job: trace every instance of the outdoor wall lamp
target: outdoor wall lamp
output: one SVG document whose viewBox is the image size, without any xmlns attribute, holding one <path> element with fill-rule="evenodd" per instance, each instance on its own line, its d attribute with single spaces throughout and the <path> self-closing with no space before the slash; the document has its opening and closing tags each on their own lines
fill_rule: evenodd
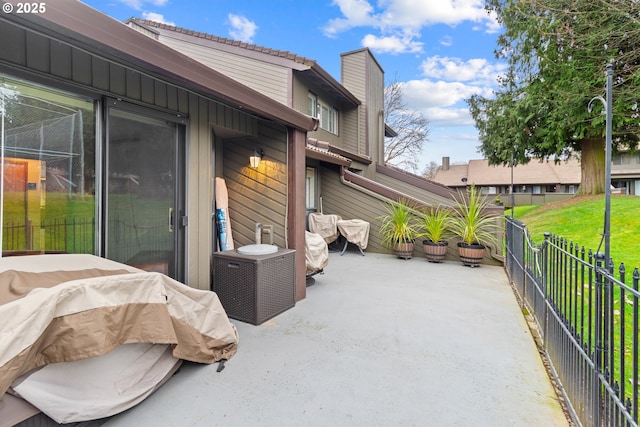
<svg viewBox="0 0 640 427">
<path fill-rule="evenodd" d="M 254 148 L 254 153 L 249 158 L 250 162 L 250 166 L 253 168 L 258 168 L 261 160 L 264 156 L 264 152 L 262 149 L 256 148 L 255 150 Z"/>
</svg>

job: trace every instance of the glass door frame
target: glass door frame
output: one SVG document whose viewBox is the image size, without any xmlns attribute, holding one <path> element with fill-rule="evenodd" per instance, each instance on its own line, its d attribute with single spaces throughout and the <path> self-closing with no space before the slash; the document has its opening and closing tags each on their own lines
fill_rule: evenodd
<svg viewBox="0 0 640 427">
<path fill-rule="evenodd" d="M 184 282 L 186 275 L 186 227 L 188 223 L 186 208 L 186 157 L 186 140 L 188 120 L 184 116 L 139 105 L 113 98 L 104 97 L 101 108 L 96 108 L 96 116 L 101 118 L 102 125 L 95 127 L 100 134 L 95 136 L 99 143 L 96 147 L 96 157 L 97 167 L 100 171 L 100 183 L 96 187 L 96 197 L 100 202 L 97 207 L 97 216 L 100 226 L 97 238 L 98 252 L 102 257 L 107 255 L 107 238 L 109 231 L 109 225 L 107 219 L 108 198 L 109 146 L 109 118 L 111 109 L 115 109 L 158 120 L 164 120 L 175 124 L 175 154 L 174 165 L 176 174 L 175 181 L 175 191 L 173 203 L 173 213 L 172 226 L 174 231 L 172 235 L 173 257 L 170 261 L 169 270 L 173 279 Z"/>
</svg>

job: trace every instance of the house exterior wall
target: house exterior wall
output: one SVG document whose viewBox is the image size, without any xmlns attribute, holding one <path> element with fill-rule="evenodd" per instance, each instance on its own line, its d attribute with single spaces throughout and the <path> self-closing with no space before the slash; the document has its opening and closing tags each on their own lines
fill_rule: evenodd
<svg viewBox="0 0 640 427">
<path fill-rule="evenodd" d="M 358 150 L 359 154 L 370 156 L 372 160 L 372 164 L 368 166 L 364 172 L 364 176 L 372 179 L 376 178 L 375 165 L 383 163 L 384 139 L 384 71 L 367 48 L 355 51 L 341 54 L 342 68 L 342 82 L 345 87 L 363 102 L 360 107 L 359 130 L 363 136 L 360 140 Z"/>
<path fill-rule="evenodd" d="M 291 92 L 290 88 L 291 70 L 287 67 L 262 61 L 256 58 L 216 49 L 214 43 L 185 35 L 164 30 L 159 32 L 158 41 L 251 88 L 257 90 L 273 99 L 291 107 Z M 142 27 L 134 25 L 135 30 Z"/>
<path fill-rule="evenodd" d="M 368 134 L 367 129 L 369 125 L 368 120 L 368 114 L 366 82 L 364 71 L 366 66 L 365 55 L 361 53 L 359 54 L 354 53 L 347 55 L 343 55 L 341 59 L 341 80 L 344 86 L 364 103 L 358 108 L 358 115 L 356 119 L 352 120 L 356 125 L 355 131 L 359 137 L 354 139 L 357 143 L 356 147 L 351 147 L 352 151 L 358 154 L 365 155 L 371 155 L 368 151 Z"/>
<path fill-rule="evenodd" d="M 16 78 L 32 81 L 55 88 L 83 94 L 98 100 L 103 96 L 117 97 L 126 101 L 161 111 L 188 116 L 186 143 L 186 194 L 186 206 L 189 223 L 186 230 L 186 281 L 189 286 L 208 290 L 210 286 L 210 258 L 212 247 L 213 227 L 211 217 L 213 206 L 214 151 L 212 145 L 212 127 L 239 135 L 259 135 L 266 139 L 272 158 L 278 162 L 277 175 L 278 187 L 282 187 L 282 181 L 286 182 L 286 172 L 281 165 L 286 164 L 282 153 L 287 147 L 286 133 L 263 127 L 256 118 L 190 92 L 119 64 L 91 55 L 85 51 L 31 32 L 10 23 L 3 22 L 0 26 L 0 37 L 11 49 L 0 49 L 0 72 Z M 281 243 L 285 221 L 282 211 L 283 199 L 279 196 L 273 222 L 278 224 L 276 242 Z M 231 172 L 237 165 L 241 169 L 240 160 L 235 160 L 235 153 L 230 149 L 231 158 L 227 164 L 223 159 L 226 176 L 234 176 Z M 244 153 L 255 146 L 253 142 L 241 151 L 248 164 L 248 156 Z M 253 187 L 253 183 L 239 179 L 239 186 Z M 233 145 L 225 142 L 225 148 Z"/>
<path fill-rule="evenodd" d="M 307 115 L 308 96 L 310 91 L 316 95 L 325 103 L 339 110 L 338 127 L 338 133 L 333 133 L 319 127 L 316 131 L 307 132 L 309 137 L 328 142 L 332 145 L 354 152 L 357 147 L 357 133 L 352 130 L 353 119 L 357 113 L 357 108 L 346 104 L 311 82 L 302 72 L 293 72 L 293 101 L 292 108 Z"/>
<path fill-rule="evenodd" d="M 287 204 L 287 147 L 281 143 L 286 137 L 286 128 L 274 125 L 264 124 L 259 131 L 259 147 L 266 153 L 257 169 L 251 168 L 248 160 L 254 149 L 255 140 L 248 138 L 238 138 L 228 139 L 223 142 L 223 152 L 224 162 L 223 173 L 229 193 L 229 210 L 232 221 L 234 243 L 238 246 L 255 243 L 255 224 L 262 223 L 265 231 L 269 226 L 273 228 L 272 236 L 265 232 L 262 239 L 264 243 L 272 243 L 281 247 L 286 247 L 286 232 L 285 228 Z"/>
</svg>

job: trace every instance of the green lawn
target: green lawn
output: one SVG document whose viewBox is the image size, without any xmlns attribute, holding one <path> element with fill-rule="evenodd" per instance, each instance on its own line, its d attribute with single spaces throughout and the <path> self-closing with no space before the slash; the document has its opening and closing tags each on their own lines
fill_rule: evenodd
<svg viewBox="0 0 640 427">
<path fill-rule="evenodd" d="M 576 197 L 568 201 L 539 206 L 516 207 L 514 214 L 516 218 L 525 223 L 530 234 L 536 243 L 542 242 L 544 233 L 549 232 L 567 239 L 589 250 L 598 251 L 602 237 L 604 225 L 604 196 L 591 196 L 587 197 Z M 624 262 L 627 272 L 632 272 L 634 267 L 640 267 L 640 252 L 638 246 L 640 239 L 640 197 L 615 195 L 611 198 L 611 256 L 617 268 L 621 262 Z M 510 208 L 505 213 L 511 215 Z M 604 252 L 604 247 L 600 247 L 600 252 Z"/>
<path fill-rule="evenodd" d="M 537 243 L 544 241 L 543 233 L 549 232 L 585 247 L 586 252 L 590 249 L 594 252 L 604 252 L 604 247 L 600 247 L 604 223 L 604 196 L 596 197 L 576 197 L 568 201 L 539 206 L 517 207 L 514 212 L 514 216 L 525 224 L 533 240 Z M 611 256 L 615 264 L 614 273 L 618 278 L 620 262 L 625 264 L 627 286 L 631 284 L 633 269 L 640 266 L 640 253 L 637 249 L 640 236 L 640 197 L 615 195 L 611 200 Z M 634 301 L 629 292 L 623 295 L 619 287 L 615 286 L 613 296 L 614 328 L 614 378 L 628 385 L 631 380 L 629 371 L 633 361 L 632 341 L 634 334 L 632 313 Z M 582 317 L 587 315 L 589 308 L 584 310 L 565 314 L 572 324 L 579 325 L 584 323 Z M 587 293 L 593 294 L 593 287 L 582 285 L 577 291 L 578 296 L 587 298 Z M 625 378 L 621 378 L 621 359 L 625 360 Z M 629 397 L 633 387 L 627 386 L 625 394 Z M 567 299 L 567 292 L 562 292 L 560 299 Z M 624 343 L 621 342 L 621 333 L 624 329 Z M 561 307 L 565 301 L 555 301 Z M 580 307 L 581 303 L 575 301 L 576 306 Z M 511 216 L 511 211 L 507 210 L 506 214 Z M 624 319 L 624 328 L 620 327 Z"/>
</svg>

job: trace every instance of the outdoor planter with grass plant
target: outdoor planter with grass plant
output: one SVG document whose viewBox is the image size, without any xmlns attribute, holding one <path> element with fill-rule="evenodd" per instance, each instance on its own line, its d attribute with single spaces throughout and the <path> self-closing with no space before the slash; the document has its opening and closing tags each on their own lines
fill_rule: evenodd
<svg viewBox="0 0 640 427">
<path fill-rule="evenodd" d="M 390 201 L 385 204 L 386 214 L 379 217 L 380 224 L 380 234 L 382 242 L 387 248 L 391 249 L 398 258 L 408 259 L 412 257 L 414 246 L 414 241 L 419 233 L 419 224 L 415 209 L 411 205 L 408 201 L 402 200 L 397 201 Z"/>
<path fill-rule="evenodd" d="M 495 217 L 485 215 L 483 211 L 487 208 L 490 202 L 478 191 L 475 185 L 471 185 L 467 191 L 466 196 L 460 191 L 456 199 L 457 209 L 453 214 L 451 224 L 453 233 L 462 240 L 458 244 L 458 252 L 460 259 L 464 265 L 475 267 L 479 265 L 485 253 L 486 246 L 492 244 L 496 244 L 497 240 L 495 234 L 496 230 Z"/>
<path fill-rule="evenodd" d="M 432 206 L 424 212 L 422 219 L 422 230 L 418 237 L 423 237 L 423 247 L 426 259 L 430 262 L 438 263 L 443 261 L 446 255 L 448 244 L 447 240 L 451 235 L 451 211 L 444 208 L 436 208 Z"/>
</svg>

